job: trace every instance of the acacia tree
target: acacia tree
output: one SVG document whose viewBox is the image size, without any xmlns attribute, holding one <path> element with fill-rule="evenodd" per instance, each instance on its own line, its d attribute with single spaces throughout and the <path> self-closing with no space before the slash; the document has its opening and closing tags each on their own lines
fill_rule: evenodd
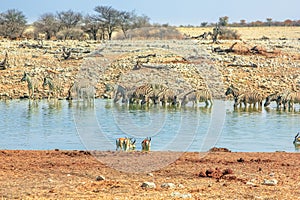
<svg viewBox="0 0 300 200">
<path fill-rule="evenodd" d="M 5 37 L 13 38 L 22 36 L 22 34 L 26 26 L 27 21 L 25 16 L 22 12 L 15 9 L 10 9 L 5 12 L 0 14 L 0 34 L 4 36 Z"/>
<path fill-rule="evenodd" d="M 60 25 L 60 28 L 64 29 L 65 28 L 69 29 L 72 28 L 76 27 L 76 26 L 80 21 L 82 19 L 82 15 L 78 12 L 75 12 L 71 10 L 67 10 L 69 11 L 65 11 L 57 12 L 57 14 L 56 16 Z"/>
<path fill-rule="evenodd" d="M 219 25 L 222 26 L 227 26 L 228 25 L 229 17 L 227 16 L 223 16 L 225 17 L 220 17 L 219 20 Z"/>
<path fill-rule="evenodd" d="M 121 12 L 111 7 L 105 6 L 98 6 L 93 10 L 98 13 L 95 16 L 95 20 L 101 24 L 103 25 L 102 30 L 107 32 L 108 38 L 110 41 L 112 37 L 112 33 L 117 30 L 120 26 L 120 16 Z"/>
<path fill-rule="evenodd" d="M 57 19 L 54 14 L 50 13 L 45 13 L 39 17 L 38 21 L 34 22 L 34 27 L 36 28 L 36 32 L 41 33 L 45 33 L 46 35 L 46 39 L 48 40 L 53 36 L 55 36 L 59 29 L 59 23 Z"/>
<path fill-rule="evenodd" d="M 95 40 L 97 40 L 97 36 L 99 29 L 104 25 L 102 24 L 98 21 L 97 21 L 95 16 L 88 15 L 84 17 L 83 22 L 82 28 L 84 32 L 85 32 L 91 36 Z"/>
</svg>

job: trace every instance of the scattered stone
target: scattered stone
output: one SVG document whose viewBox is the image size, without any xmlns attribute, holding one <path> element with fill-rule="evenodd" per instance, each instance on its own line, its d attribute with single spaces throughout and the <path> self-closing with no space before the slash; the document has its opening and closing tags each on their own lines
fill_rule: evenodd
<svg viewBox="0 0 300 200">
<path fill-rule="evenodd" d="M 277 185 L 278 181 L 275 179 L 267 180 L 265 179 L 262 184 L 264 185 L 273 186 Z"/>
<path fill-rule="evenodd" d="M 256 184 L 250 181 L 248 181 L 247 180 L 246 185 L 253 186 L 254 186 L 255 188 Z"/>
<path fill-rule="evenodd" d="M 155 176 L 151 173 L 147 173 L 147 175 L 152 177 Z"/>
<path fill-rule="evenodd" d="M 188 198 L 192 198 L 192 195 L 190 193 L 182 194 L 179 192 L 175 192 L 177 191 L 171 193 L 171 197 L 180 198 L 187 199 Z"/>
<path fill-rule="evenodd" d="M 105 177 L 101 175 L 100 175 L 96 177 L 96 181 L 100 181 L 105 180 Z"/>
<path fill-rule="evenodd" d="M 160 186 L 163 188 L 172 189 L 176 187 L 175 184 L 171 183 L 164 183 Z"/>
<path fill-rule="evenodd" d="M 141 187 L 144 188 L 148 188 L 152 189 L 156 188 L 156 187 L 155 183 L 151 182 L 146 182 L 142 183 Z"/>
<path fill-rule="evenodd" d="M 239 162 L 243 162 L 246 161 L 242 158 L 240 158 L 236 161 Z"/>
</svg>

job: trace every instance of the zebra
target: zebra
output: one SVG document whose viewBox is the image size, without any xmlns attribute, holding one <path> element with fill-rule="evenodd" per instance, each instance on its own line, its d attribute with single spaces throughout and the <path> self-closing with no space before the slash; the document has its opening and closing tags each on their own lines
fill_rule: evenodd
<svg viewBox="0 0 300 200">
<path fill-rule="evenodd" d="M 192 90 L 186 93 L 183 97 L 181 101 L 181 105 L 184 106 L 189 102 L 193 102 L 193 106 L 197 106 L 198 104 L 198 102 L 205 102 L 205 104 L 206 106 L 211 105 L 213 105 L 212 96 L 210 90 L 206 88 L 201 88 L 203 89 Z"/>
<path fill-rule="evenodd" d="M 75 95 L 77 99 L 85 99 L 89 101 L 94 100 L 95 96 L 95 90 L 94 86 L 91 85 L 85 82 L 81 82 L 75 81 L 70 87 L 68 91 L 68 95 L 67 99 L 69 100 L 73 100 Z"/>
<path fill-rule="evenodd" d="M 117 103 L 122 97 L 122 103 L 126 103 L 126 105 L 129 101 L 130 103 L 130 100 L 133 94 L 134 90 L 130 88 L 125 87 L 120 85 L 116 85 L 114 88 L 114 103 Z"/>
<path fill-rule="evenodd" d="M 161 86 L 161 87 L 156 94 L 152 97 L 155 104 L 162 102 L 163 107 L 164 106 L 168 104 L 166 103 L 170 103 L 172 105 L 176 105 L 177 103 L 177 97 L 173 89 L 167 87 Z"/>
<path fill-rule="evenodd" d="M 277 109 L 278 108 L 280 107 L 279 103 L 279 99 L 280 95 L 279 93 L 275 93 L 268 95 L 265 100 L 264 107 L 265 107 L 269 106 L 272 101 L 275 101 L 277 105 Z"/>
<path fill-rule="evenodd" d="M 284 109 L 286 109 L 288 104 L 288 108 L 291 109 L 293 109 L 295 103 L 300 103 L 300 92 L 287 92 L 282 95 L 278 97 L 278 100 L 280 105 L 283 104 Z"/>
<path fill-rule="evenodd" d="M 236 97 L 235 96 L 235 100 L 234 107 L 236 107 L 242 103 L 244 103 L 245 109 L 247 106 L 247 104 L 250 104 L 251 107 L 252 103 L 254 108 L 256 105 L 256 103 L 258 103 L 258 107 L 262 107 L 263 96 L 260 93 L 256 92 L 247 92 L 249 93 L 244 93 Z"/>
<path fill-rule="evenodd" d="M 231 84 L 227 89 L 225 93 L 226 96 L 231 95 L 234 97 L 235 103 L 238 98 L 238 96 L 239 96 L 244 92 L 242 92 L 237 88 L 235 87 Z M 240 105 L 241 107 L 241 104 Z"/>
<path fill-rule="evenodd" d="M 141 104 L 149 103 L 150 98 L 153 94 L 153 88 L 151 84 L 147 84 L 137 87 L 130 98 L 130 101 L 131 103 L 135 102 L 139 102 L 139 100 L 141 100 Z"/>
<path fill-rule="evenodd" d="M 26 81 L 28 85 L 27 88 L 28 86 L 28 92 L 29 98 L 34 98 L 34 94 L 35 90 L 39 89 L 38 88 L 38 82 L 35 78 L 31 77 L 30 77 L 28 73 L 24 72 L 23 76 L 21 80 L 21 82 Z"/>
<path fill-rule="evenodd" d="M 51 93 L 54 98 L 60 98 L 60 97 L 62 90 L 61 82 L 58 79 L 54 81 L 52 78 L 48 77 L 44 77 L 43 82 L 43 87 L 44 89 L 47 85 L 49 87 L 48 98 L 49 100 L 51 97 Z"/>
</svg>

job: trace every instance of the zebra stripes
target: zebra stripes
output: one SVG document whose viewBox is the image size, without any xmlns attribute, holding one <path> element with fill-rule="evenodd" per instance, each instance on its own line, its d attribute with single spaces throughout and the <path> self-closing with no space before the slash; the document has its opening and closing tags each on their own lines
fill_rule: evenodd
<svg viewBox="0 0 300 200">
<path fill-rule="evenodd" d="M 247 104 L 253 105 L 253 107 L 255 107 L 257 103 L 260 108 L 262 106 L 263 96 L 259 93 L 255 91 L 253 92 L 243 92 L 241 91 L 237 88 L 232 85 L 230 85 L 227 89 L 225 93 L 226 96 L 231 95 L 233 95 L 234 99 L 234 107 L 237 107 L 239 104 L 241 108 L 242 102 L 246 108 L 247 106 Z"/>
<path fill-rule="evenodd" d="M 279 93 L 275 93 L 268 95 L 265 100 L 264 106 L 266 107 L 270 105 L 271 102 L 275 101 L 277 105 L 277 109 L 278 108 L 280 107 L 279 103 L 279 99 L 280 95 Z"/>
<path fill-rule="evenodd" d="M 203 89 L 193 90 L 192 90 L 186 93 L 181 100 L 181 106 L 185 106 L 188 102 L 192 102 L 193 104 L 193 106 L 197 106 L 199 102 L 205 102 L 205 104 L 206 106 L 211 105 L 213 104 L 212 97 L 212 95 L 209 89 L 205 88 L 201 88 Z"/>
<path fill-rule="evenodd" d="M 260 108 L 262 105 L 263 98 L 262 95 L 257 92 L 247 92 L 249 93 L 244 93 L 236 97 L 235 96 L 235 100 L 234 107 L 236 107 L 242 103 L 243 103 L 246 108 L 247 106 L 247 104 L 253 105 L 253 107 L 255 107 L 257 103 Z"/>
<path fill-rule="evenodd" d="M 278 99 L 279 105 L 283 105 L 283 107 L 285 110 L 288 106 L 289 109 L 293 109 L 295 103 L 300 103 L 300 92 L 287 92 L 278 97 Z"/>
</svg>

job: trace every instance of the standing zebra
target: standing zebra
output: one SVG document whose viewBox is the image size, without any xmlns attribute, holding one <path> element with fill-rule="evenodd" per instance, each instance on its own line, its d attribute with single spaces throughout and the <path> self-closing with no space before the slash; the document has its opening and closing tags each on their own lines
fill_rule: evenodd
<svg viewBox="0 0 300 200">
<path fill-rule="evenodd" d="M 235 100 L 234 107 L 236 107 L 242 103 L 244 103 L 245 108 L 247 108 L 247 104 L 250 104 L 250 108 L 252 104 L 254 108 L 255 107 L 257 102 L 259 108 L 260 106 L 261 108 L 263 99 L 262 95 L 257 92 L 247 92 L 242 94 L 237 97 L 235 97 Z"/>
<path fill-rule="evenodd" d="M 21 80 L 22 81 L 26 81 L 28 85 L 27 88 L 28 86 L 28 92 L 29 98 L 34 98 L 34 93 L 36 89 L 37 91 L 38 87 L 38 81 L 36 79 L 29 76 L 28 73 L 24 72 L 23 76 Z"/>
<path fill-rule="evenodd" d="M 48 98 L 49 100 L 51 97 L 51 96 L 55 98 L 60 98 L 60 97 L 62 90 L 61 82 L 57 79 L 58 80 L 53 80 L 52 78 L 48 77 L 44 77 L 43 86 L 44 89 L 47 85 L 49 87 Z"/>
<path fill-rule="evenodd" d="M 226 96 L 230 95 L 230 94 L 234 96 L 234 107 L 237 107 L 239 104 L 241 108 L 242 102 L 246 108 L 247 106 L 247 104 L 253 104 L 253 106 L 254 108 L 257 102 L 259 107 L 261 107 L 262 106 L 263 96 L 257 92 L 242 92 L 237 88 L 236 88 L 232 85 L 230 85 L 227 89 L 225 93 Z"/>
</svg>

